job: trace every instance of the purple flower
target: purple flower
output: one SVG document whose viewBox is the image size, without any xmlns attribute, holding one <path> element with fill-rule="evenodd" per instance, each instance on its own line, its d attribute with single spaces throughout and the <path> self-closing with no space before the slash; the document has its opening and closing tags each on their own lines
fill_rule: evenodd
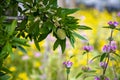
<svg viewBox="0 0 120 80">
<path fill-rule="evenodd" d="M 103 52 L 105 53 L 109 53 L 111 48 L 110 47 L 109 45 L 104 45 L 103 48 Z"/>
<path fill-rule="evenodd" d="M 71 68 L 71 67 L 73 63 L 70 61 L 67 61 L 63 62 L 63 65 L 67 68 Z"/>
<path fill-rule="evenodd" d="M 88 52 L 93 50 L 93 47 L 88 45 L 86 46 L 84 46 L 83 49 Z"/>
<path fill-rule="evenodd" d="M 118 26 L 119 23 L 115 21 L 114 22 L 110 21 L 108 23 L 110 27 L 111 25 L 114 29 L 117 25 Z"/>
<path fill-rule="evenodd" d="M 42 55 L 38 52 L 37 52 L 33 54 L 35 55 L 34 56 L 37 58 L 41 56 Z"/>
<path fill-rule="evenodd" d="M 114 26 L 118 26 L 119 23 L 115 21 L 113 23 Z"/>
<path fill-rule="evenodd" d="M 115 41 L 111 41 L 111 45 L 104 45 L 103 48 L 103 52 L 106 53 L 115 52 L 117 48 L 116 42 Z"/>
<path fill-rule="evenodd" d="M 117 16 L 120 17 L 120 12 L 118 12 Z"/>
<path fill-rule="evenodd" d="M 94 79 L 95 80 L 100 80 L 100 78 L 96 76 Z"/>
<path fill-rule="evenodd" d="M 99 66 L 100 64 L 100 68 L 101 67 L 104 69 L 107 65 L 107 63 L 105 62 L 100 62 Z"/>
<path fill-rule="evenodd" d="M 108 22 L 109 25 L 113 25 L 113 22 L 111 21 Z"/>
<path fill-rule="evenodd" d="M 115 41 L 111 41 L 111 51 L 115 52 L 117 48 L 116 42 Z"/>
</svg>

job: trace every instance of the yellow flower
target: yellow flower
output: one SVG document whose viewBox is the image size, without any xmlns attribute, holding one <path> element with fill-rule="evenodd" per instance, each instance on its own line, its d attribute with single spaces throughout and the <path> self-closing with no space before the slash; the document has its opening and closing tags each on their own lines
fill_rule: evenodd
<svg viewBox="0 0 120 80">
<path fill-rule="evenodd" d="M 22 56 L 24 53 L 20 51 L 18 51 L 18 55 Z"/>
<path fill-rule="evenodd" d="M 41 65 L 42 64 L 38 61 L 37 60 L 34 64 L 35 69 L 36 68 L 39 68 Z"/>
<path fill-rule="evenodd" d="M 28 51 L 28 56 L 33 56 L 33 53 L 30 51 Z"/>
<path fill-rule="evenodd" d="M 29 80 L 29 79 L 26 73 L 24 71 L 22 74 L 21 72 L 18 76 L 19 79 L 17 80 Z"/>
<path fill-rule="evenodd" d="M 10 71 L 15 72 L 16 71 L 16 67 L 15 66 L 11 66 L 9 69 Z"/>
</svg>

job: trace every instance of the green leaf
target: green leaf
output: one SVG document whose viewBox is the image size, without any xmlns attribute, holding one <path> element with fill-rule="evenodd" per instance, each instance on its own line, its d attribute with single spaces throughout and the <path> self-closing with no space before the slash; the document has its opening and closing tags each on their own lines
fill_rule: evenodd
<svg viewBox="0 0 120 80">
<path fill-rule="evenodd" d="M 81 9 L 76 9 L 78 8 L 74 9 L 62 8 L 61 12 L 63 16 L 64 15 L 68 15 L 73 13 Z"/>
<path fill-rule="evenodd" d="M 76 79 L 82 75 L 83 73 L 84 72 L 79 72 L 76 77 Z"/>
<path fill-rule="evenodd" d="M 59 39 L 57 39 L 54 44 L 53 46 L 53 50 L 55 50 L 57 48 L 60 43 Z"/>
<path fill-rule="evenodd" d="M 75 39 L 71 34 L 69 38 L 69 39 L 72 46 L 73 47 L 74 47 Z"/>
<path fill-rule="evenodd" d="M 18 46 L 16 47 L 24 53 L 27 53 L 27 51 L 21 46 Z"/>
<path fill-rule="evenodd" d="M 66 46 L 66 39 L 62 40 L 60 40 L 60 44 L 62 51 L 62 53 L 64 53 Z"/>
<path fill-rule="evenodd" d="M 75 57 L 75 55 L 71 55 L 73 56 L 70 56 L 70 59 L 74 57 Z"/>
<path fill-rule="evenodd" d="M 120 31 L 120 28 L 114 28 L 119 31 Z"/>
<path fill-rule="evenodd" d="M 26 46 L 30 46 L 27 44 L 26 45 L 27 41 L 28 40 L 24 39 L 13 37 L 12 40 L 13 45 L 15 43 Z M 16 46 L 17 46 L 17 45 L 16 44 Z"/>
<path fill-rule="evenodd" d="M 35 38 L 34 41 L 36 47 L 40 52 L 40 48 L 39 43 Z"/>
<path fill-rule="evenodd" d="M 120 58 L 120 55 L 116 53 L 112 53 L 114 54 L 118 57 Z"/>
<path fill-rule="evenodd" d="M 12 73 L 10 70 L 4 67 L 2 67 L 1 70 L 7 73 Z"/>
<path fill-rule="evenodd" d="M 5 72 L 0 72 L 0 76 L 1 76 L 5 75 Z"/>
<path fill-rule="evenodd" d="M 80 25 L 79 27 L 78 25 L 78 29 L 85 30 L 91 30 L 93 29 L 89 27 L 84 25 Z"/>
<path fill-rule="evenodd" d="M 39 42 L 45 39 L 48 35 L 49 34 L 40 34 L 40 37 L 38 39 Z"/>
<path fill-rule="evenodd" d="M 26 27 L 26 25 L 28 21 L 28 19 L 26 19 L 21 22 L 19 27 L 17 28 L 20 30 L 24 30 Z"/>
<path fill-rule="evenodd" d="M 12 47 L 10 43 L 8 42 L 6 42 L 5 46 L 4 46 L 0 55 L 0 59 L 5 58 L 8 56 L 9 53 L 13 61 L 14 57 L 14 55 L 12 51 Z"/>
<path fill-rule="evenodd" d="M 12 50 L 12 45 L 8 42 L 6 43 L 7 47 L 7 50 L 10 55 L 12 60 L 14 60 L 14 54 Z"/>
<path fill-rule="evenodd" d="M 94 57 L 90 60 L 92 61 L 97 58 L 101 56 L 102 55 L 98 55 Z"/>
<path fill-rule="evenodd" d="M 88 40 L 79 34 L 75 32 L 73 32 L 73 35 L 77 37 L 82 40 Z"/>
<path fill-rule="evenodd" d="M 11 26 L 7 26 L 8 28 L 7 27 L 8 35 L 11 36 L 12 35 L 17 25 L 17 21 L 15 20 L 13 21 Z"/>
<path fill-rule="evenodd" d="M 49 3 L 50 7 L 57 7 L 57 0 L 49 0 L 50 2 Z M 45 1 L 46 1 L 47 0 L 45 0 Z"/>
<path fill-rule="evenodd" d="M 97 71 L 95 70 L 90 70 L 86 72 L 90 73 L 95 73 Z"/>
<path fill-rule="evenodd" d="M 83 54 L 82 55 L 88 54 L 86 53 L 88 52 L 83 52 Z"/>
<path fill-rule="evenodd" d="M 106 53 L 104 53 L 101 55 L 100 62 L 102 62 L 106 56 Z"/>
<path fill-rule="evenodd" d="M 105 26 L 102 28 L 106 28 L 115 29 L 115 26 L 111 26 L 113 25 L 109 26 Z"/>
<path fill-rule="evenodd" d="M 7 75 L 0 76 L 0 80 L 10 80 L 11 76 L 10 76 L 6 74 Z"/>
<path fill-rule="evenodd" d="M 110 56 L 110 60 L 112 61 L 113 60 L 117 63 L 119 63 L 115 57 Z"/>
</svg>

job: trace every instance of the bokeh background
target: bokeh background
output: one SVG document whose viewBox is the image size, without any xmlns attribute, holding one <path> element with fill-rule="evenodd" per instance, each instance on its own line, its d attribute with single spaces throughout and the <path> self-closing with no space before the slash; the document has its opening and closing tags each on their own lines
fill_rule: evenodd
<svg viewBox="0 0 120 80">
<path fill-rule="evenodd" d="M 4 64 L 6 65 L 6 63 L 10 71 L 13 71 L 11 80 L 66 80 L 66 76 L 65 67 L 63 66 L 63 62 L 70 59 L 70 61 L 74 62 L 73 63 L 73 67 L 72 65 L 70 76 L 70 80 L 83 80 L 80 78 L 83 78 L 84 74 L 77 78 L 78 79 L 75 78 L 78 73 L 82 71 L 81 68 L 86 65 L 86 59 L 87 59 L 86 55 L 83 55 L 84 49 L 83 51 L 83 46 L 87 45 L 88 43 L 94 47 L 94 49 L 93 51 L 89 53 L 90 58 L 89 60 L 95 56 L 102 53 L 102 49 L 103 45 L 108 43 L 108 39 L 110 34 L 110 30 L 101 27 L 109 25 L 106 23 L 109 21 L 119 21 L 120 23 L 120 17 L 117 17 L 117 14 L 120 10 L 120 0 L 58 0 L 58 4 L 60 7 L 69 8 L 80 8 L 80 10 L 73 14 L 70 14 L 73 16 L 78 19 L 79 19 L 79 24 L 82 25 L 86 25 L 91 27 L 93 29 L 91 30 L 83 31 L 79 30 L 78 32 L 86 38 L 88 39 L 88 41 L 84 41 L 82 40 L 76 39 L 75 48 L 72 48 L 71 43 L 70 45 L 69 41 L 66 42 L 67 46 L 66 50 L 65 51 L 63 55 L 60 48 L 60 47 L 54 51 L 53 50 L 53 43 L 55 40 L 55 39 L 52 35 L 52 34 L 48 36 L 45 40 L 39 43 L 40 47 L 41 45 L 41 49 L 39 52 L 36 48 L 33 41 L 29 42 L 30 46 L 31 47 L 25 47 L 25 48 L 27 52 L 21 52 L 21 50 L 19 49 L 13 50 L 15 59 L 13 61 L 10 57 L 10 55 Z M 94 75 L 98 74 L 99 76 L 102 71 L 102 70 L 99 65 L 99 59 L 97 59 L 89 63 L 91 70 L 95 70 L 95 72 L 91 73 L 86 73 L 86 74 L 91 76 L 85 79 L 86 80 L 92 80 L 94 79 Z M 114 76 L 110 76 L 113 75 L 111 65 L 113 63 L 118 74 L 116 75 L 120 76 L 120 62 L 119 64 L 120 59 L 117 57 L 114 58 L 119 62 L 111 61 L 107 70 L 107 74 L 106 75 L 112 80 Z M 119 55 L 120 49 L 120 33 L 119 31 L 115 31 L 114 36 L 114 40 L 117 41 L 118 48 L 117 52 Z M 71 56 L 75 56 L 71 58 L 70 58 Z"/>
</svg>

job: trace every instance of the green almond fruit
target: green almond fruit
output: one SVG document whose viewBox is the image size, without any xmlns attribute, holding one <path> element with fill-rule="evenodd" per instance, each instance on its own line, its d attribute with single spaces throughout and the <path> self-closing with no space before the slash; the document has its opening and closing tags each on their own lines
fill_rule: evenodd
<svg viewBox="0 0 120 80">
<path fill-rule="evenodd" d="M 63 40 L 67 37 L 66 36 L 65 30 L 61 29 L 58 29 L 57 32 L 57 37 L 62 40 Z"/>
</svg>

